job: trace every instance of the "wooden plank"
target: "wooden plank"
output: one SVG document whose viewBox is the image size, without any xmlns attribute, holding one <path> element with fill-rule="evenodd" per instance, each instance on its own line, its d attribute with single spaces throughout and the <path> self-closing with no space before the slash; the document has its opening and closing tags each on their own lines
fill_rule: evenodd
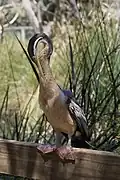
<svg viewBox="0 0 120 180">
<path fill-rule="evenodd" d="M 20 176 L 37 179 L 44 180 L 90 180 L 88 179 L 95 180 L 120 180 L 120 156 L 113 153 L 106 152 L 93 150 L 79 149 L 74 149 L 74 152 L 76 156 L 76 159 L 75 164 L 68 163 L 64 165 L 55 158 L 53 159 L 55 160 L 49 160 L 48 162 L 44 162 L 44 161 L 41 156 L 37 151 L 36 148 L 37 144 L 32 143 L 18 142 L 14 141 L 0 140 L 0 173 L 11 174 L 11 175 Z"/>
</svg>

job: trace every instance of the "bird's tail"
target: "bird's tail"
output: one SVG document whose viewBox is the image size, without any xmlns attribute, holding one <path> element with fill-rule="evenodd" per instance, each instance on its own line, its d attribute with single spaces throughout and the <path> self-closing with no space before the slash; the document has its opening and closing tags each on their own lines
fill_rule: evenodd
<svg viewBox="0 0 120 180">
<path fill-rule="evenodd" d="M 72 136 L 71 141 L 71 146 L 77 148 L 85 148 L 89 149 L 91 147 L 89 145 L 84 138 L 80 137 L 76 136 L 78 137 L 75 136 Z"/>
<path fill-rule="evenodd" d="M 80 136 L 75 136 L 73 135 L 71 139 L 71 146 L 76 148 L 80 148 L 93 149 L 95 150 L 97 148 L 95 147 L 89 143 L 89 141 L 84 138 Z"/>
</svg>

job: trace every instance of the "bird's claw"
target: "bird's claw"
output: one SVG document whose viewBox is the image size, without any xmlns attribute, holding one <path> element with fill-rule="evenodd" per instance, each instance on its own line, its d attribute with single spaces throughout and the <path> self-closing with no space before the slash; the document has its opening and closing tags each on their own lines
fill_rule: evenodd
<svg viewBox="0 0 120 180">
<path fill-rule="evenodd" d="M 39 145 L 37 148 L 38 151 L 41 155 L 45 162 L 49 160 L 50 159 L 52 154 L 53 154 L 54 150 L 54 147 L 50 145 Z"/>
<path fill-rule="evenodd" d="M 75 162 L 75 158 L 73 150 L 71 147 L 61 147 L 57 148 L 56 146 L 46 145 L 39 145 L 37 148 L 38 152 L 40 153 L 44 160 L 44 161 L 48 161 L 48 160 L 51 156 L 51 154 L 52 156 L 54 152 L 60 160 L 61 161 L 64 163 L 70 162 L 74 163 Z"/>
<path fill-rule="evenodd" d="M 59 158 L 64 162 L 75 162 L 75 156 L 72 148 L 70 147 L 58 147 L 60 148 L 56 148 L 55 151 Z"/>
<path fill-rule="evenodd" d="M 54 148 L 53 146 L 47 145 L 39 145 L 37 148 L 37 150 L 41 153 L 45 154 L 49 154 L 49 153 L 53 152 Z"/>
</svg>

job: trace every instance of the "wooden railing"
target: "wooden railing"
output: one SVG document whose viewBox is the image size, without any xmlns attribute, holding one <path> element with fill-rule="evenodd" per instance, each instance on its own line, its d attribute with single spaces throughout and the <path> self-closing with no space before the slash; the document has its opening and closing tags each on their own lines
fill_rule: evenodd
<svg viewBox="0 0 120 180">
<path fill-rule="evenodd" d="M 20 176 L 30 178 L 44 180 L 120 180 L 120 156 L 113 153 L 106 152 L 93 150 L 81 149 L 74 149 L 74 152 L 76 157 L 75 162 L 74 164 L 70 163 L 63 164 L 55 158 L 53 153 L 53 159 L 49 160 L 45 162 L 35 147 L 39 144 L 21 142 L 5 140 L 0 140 L 0 173 L 8 174 L 16 176 Z"/>
</svg>

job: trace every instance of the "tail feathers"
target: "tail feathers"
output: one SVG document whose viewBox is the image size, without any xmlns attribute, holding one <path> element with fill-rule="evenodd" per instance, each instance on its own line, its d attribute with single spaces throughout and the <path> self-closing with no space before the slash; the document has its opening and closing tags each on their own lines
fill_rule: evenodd
<svg viewBox="0 0 120 180">
<path fill-rule="evenodd" d="M 71 141 L 71 146 L 77 148 L 83 148 L 97 150 L 97 148 L 90 143 L 89 144 L 90 139 L 88 140 L 87 140 L 80 136 L 72 136 Z"/>
<path fill-rule="evenodd" d="M 87 148 L 87 149 L 91 148 L 89 143 L 87 143 L 87 141 L 81 137 L 72 136 L 71 141 L 71 146 L 77 148 Z"/>
<path fill-rule="evenodd" d="M 97 150 L 97 148 L 90 143 L 89 144 L 90 138 L 91 137 L 83 137 L 79 134 L 78 136 L 78 132 L 77 134 L 74 134 L 71 138 L 71 146 L 77 148 L 81 148 L 92 149 Z M 63 138 L 62 145 L 66 145 L 65 144 L 67 145 L 69 139 L 67 134 L 63 133 L 61 134 L 63 134 Z"/>
</svg>

